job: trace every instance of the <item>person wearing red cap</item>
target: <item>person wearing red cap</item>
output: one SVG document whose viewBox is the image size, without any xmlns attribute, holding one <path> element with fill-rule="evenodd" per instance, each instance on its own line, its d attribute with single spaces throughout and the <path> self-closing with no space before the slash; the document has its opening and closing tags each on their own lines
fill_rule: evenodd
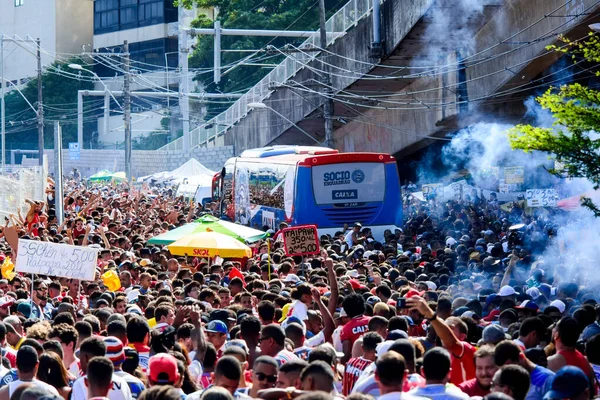
<svg viewBox="0 0 600 400">
<path fill-rule="evenodd" d="M 402 309 L 402 313 L 410 318 L 412 322 L 408 328 L 408 332 L 409 336 L 418 337 L 422 337 L 426 336 L 426 332 L 423 326 L 423 316 L 419 311 L 406 308 Z M 412 289 L 405 294 L 405 298 L 408 299 L 416 296 L 420 297 L 425 293 Z"/>
<path fill-rule="evenodd" d="M 164 353 L 161 353 L 150 357 L 148 364 L 148 381 L 150 386 L 169 385 L 174 386 L 180 381 L 180 376 L 177 365 L 177 359 L 172 355 Z"/>
</svg>

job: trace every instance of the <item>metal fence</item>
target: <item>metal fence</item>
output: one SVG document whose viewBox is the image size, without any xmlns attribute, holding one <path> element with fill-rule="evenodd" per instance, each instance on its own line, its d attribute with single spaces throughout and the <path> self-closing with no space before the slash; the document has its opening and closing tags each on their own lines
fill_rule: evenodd
<svg viewBox="0 0 600 400">
<path fill-rule="evenodd" d="M 39 166 L 28 167 L 14 166 L 6 166 L 3 172 L 0 169 L 0 223 L 4 223 L 4 217 L 12 214 L 17 215 L 19 209 L 24 217 L 29 208 L 25 200 L 28 199 L 38 201 L 45 201 L 45 190 L 47 175 L 47 169 Z"/>
<path fill-rule="evenodd" d="M 270 84 L 280 84 L 292 77 L 306 64 L 315 59 L 321 52 L 313 52 L 305 53 L 294 53 L 294 58 L 288 57 L 234 103 L 228 109 L 194 130 L 190 131 L 190 142 L 189 147 L 204 146 L 211 140 L 223 135 L 231 126 L 246 116 L 248 112 L 247 105 L 254 102 L 261 102 L 273 92 L 269 88 Z M 369 15 L 372 8 L 372 0 L 350 0 L 326 22 L 328 45 L 334 42 L 337 38 L 341 37 L 340 32 L 346 32 L 357 24 L 359 20 Z M 320 46 L 320 38 L 319 31 L 315 31 L 300 47 L 315 48 Z M 182 150 L 188 147 L 184 145 L 184 138 L 180 137 L 164 146 L 159 150 Z"/>
</svg>

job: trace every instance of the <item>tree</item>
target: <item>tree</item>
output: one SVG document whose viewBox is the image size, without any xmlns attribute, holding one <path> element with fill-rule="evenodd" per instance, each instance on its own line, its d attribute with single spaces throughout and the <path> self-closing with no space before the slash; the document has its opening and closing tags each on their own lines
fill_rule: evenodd
<svg viewBox="0 0 600 400">
<path fill-rule="evenodd" d="M 222 28 L 257 29 L 266 30 L 315 30 L 319 28 L 318 1 L 310 0 L 181 0 L 184 6 L 189 7 L 195 5 L 201 8 L 209 9 L 213 8 L 218 9 L 218 18 Z M 208 69 L 196 75 L 196 80 L 204 83 L 206 91 L 211 92 L 217 91 L 228 92 L 242 91 L 252 86 L 268 73 L 272 69 L 259 66 L 238 66 L 223 75 L 218 85 L 213 84 L 213 56 L 214 40 L 212 36 L 200 36 L 190 59 L 190 67 Z M 260 37 L 222 36 L 220 48 L 230 50 L 259 50 L 270 44 L 278 48 L 288 43 L 300 44 L 306 39 Z M 285 58 L 281 55 L 268 55 L 263 52 L 256 55 L 251 63 L 277 64 Z M 235 53 L 227 52 L 222 54 L 222 66 L 231 65 L 249 56 L 246 52 Z M 222 102 L 209 103 L 207 120 L 229 107 Z M 214 24 L 206 15 L 200 15 L 191 26 L 198 28 L 211 28 Z M 326 0 L 326 9 L 329 16 L 345 3 L 345 0 Z M 225 67 L 223 72 L 229 69 Z"/>
<path fill-rule="evenodd" d="M 555 119 L 554 127 L 550 128 L 536 127 L 529 125 L 518 125 L 509 132 L 509 138 L 512 148 L 528 152 L 539 151 L 550 153 L 565 168 L 549 170 L 553 174 L 560 177 L 570 177 L 587 178 L 593 185 L 596 190 L 600 188 L 600 141 L 598 137 L 600 130 L 600 91 L 592 89 L 578 83 L 572 83 L 557 88 L 551 87 L 542 95 L 536 98 L 541 107 L 550 111 Z M 550 49 L 570 55 L 577 62 L 587 62 L 596 63 L 600 62 L 600 41 L 598 35 L 592 33 L 583 41 L 571 41 L 566 38 L 562 38 L 562 46 L 549 46 Z M 588 198 L 582 198 L 582 204 L 593 212 L 595 216 L 600 217 L 600 208 Z"/>
<path fill-rule="evenodd" d="M 44 114 L 44 139 L 46 148 L 54 148 L 53 129 L 54 121 L 60 121 L 62 127 L 63 147 L 67 147 L 69 142 L 77 141 L 77 90 L 93 90 L 94 84 L 88 80 L 81 80 L 58 73 L 49 67 L 42 75 L 42 79 Z M 34 149 L 38 148 L 37 116 L 18 91 L 14 90 L 6 95 L 5 100 L 6 108 L 7 148 Z M 84 102 L 84 132 L 91 132 L 98 129 L 95 117 L 102 113 L 101 105 L 94 105 L 100 102 L 96 99 Z M 37 108 L 37 79 L 32 79 L 20 90 L 32 105 Z M 54 62 L 52 66 L 60 70 L 68 70 L 67 65 L 71 63 L 82 64 L 81 59 L 72 59 L 65 62 Z M 85 144 L 90 144 L 91 136 L 83 139 Z"/>
</svg>

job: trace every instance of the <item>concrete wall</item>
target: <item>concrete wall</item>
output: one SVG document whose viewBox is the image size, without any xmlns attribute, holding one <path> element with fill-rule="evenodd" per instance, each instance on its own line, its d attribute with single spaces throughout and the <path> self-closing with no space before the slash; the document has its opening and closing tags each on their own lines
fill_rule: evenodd
<svg viewBox="0 0 600 400">
<path fill-rule="evenodd" d="M 164 171 L 170 171 L 182 165 L 191 158 L 195 158 L 206 167 L 216 171 L 221 169 L 227 159 L 233 156 L 233 149 L 230 145 L 216 148 L 197 148 L 185 151 L 146 151 L 136 150 L 132 151 L 132 176 L 138 177 Z M 124 151 L 108 150 L 91 150 L 87 149 L 81 150 L 80 160 L 69 160 L 69 152 L 67 148 L 63 152 L 63 173 L 68 174 L 74 168 L 78 168 L 84 178 L 104 169 L 117 172 L 124 171 Z M 54 154 L 53 150 L 47 150 L 48 161 L 48 170 L 54 172 Z M 37 159 L 32 161 L 37 163 Z"/>
</svg>

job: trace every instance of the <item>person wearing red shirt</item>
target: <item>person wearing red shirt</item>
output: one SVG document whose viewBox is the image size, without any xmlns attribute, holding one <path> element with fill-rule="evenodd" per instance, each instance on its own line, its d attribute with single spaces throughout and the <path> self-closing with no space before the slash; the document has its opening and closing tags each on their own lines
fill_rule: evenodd
<svg viewBox="0 0 600 400">
<path fill-rule="evenodd" d="M 468 329 L 465 323 L 458 318 L 451 317 L 444 321 L 430 308 L 425 300 L 417 295 L 406 300 L 407 306 L 411 312 L 416 310 L 420 313 L 428 320 L 438 336 L 441 340 L 444 347 L 451 353 L 452 359 L 452 369 L 450 382 L 455 385 L 458 385 L 465 381 L 475 378 L 475 372 L 474 355 L 476 348 L 463 340 L 467 337 Z"/>
<path fill-rule="evenodd" d="M 340 333 L 340 339 L 342 343 L 344 355 L 342 362 L 344 365 L 349 360 L 352 353 L 352 347 L 355 341 L 365 333 L 368 332 L 368 325 L 370 317 L 363 315 L 365 311 L 365 300 L 360 294 L 352 293 L 344 298 L 342 306 L 347 315 L 351 319 L 348 323 L 344 325 Z"/>
<path fill-rule="evenodd" d="M 482 347 L 475 352 L 475 368 L 476 366 L 475 378 L 462 382 L 458 387 L 465 393 L 471 397 L 479 396 L 480 397 L 484 397 L 491 392 L 491 387 L 494 375 L 499 368 L 495 363 L 494 354 L 494 348 L 486 345 Z"/>
<path fill-rule="evenodd" d="M 376 352 L 377 345 L 383 341 L 383 337 L 376 332 L 368 332 L 363 336 L 362 345 L 363 354 L 362 356 L 350 359 L 346 365 L 343 377 L 343 395 L 347 396 L 351 393 L 352 389 L 363 371 L 377 359 Z"/>
</svg>

